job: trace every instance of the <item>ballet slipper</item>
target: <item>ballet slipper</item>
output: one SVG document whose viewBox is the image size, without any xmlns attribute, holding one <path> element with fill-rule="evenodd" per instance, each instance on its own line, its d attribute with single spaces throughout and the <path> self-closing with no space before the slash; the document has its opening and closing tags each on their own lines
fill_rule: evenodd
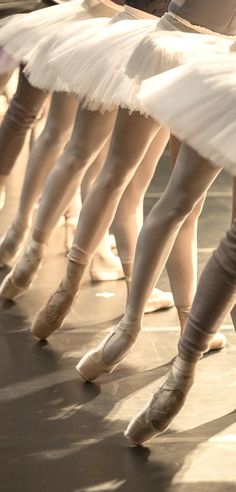
<svg viewBox="0 0 236 492">
<path fill-rule="evenodd" d="M 151 313 L 162 309 L 168 309 L 174 306 L 174 301 L 173 296 L 171 292 L 165 292 L 156 288 L 154 288 L 146 304 L 145 309 L 145 314 Z"/>
<path fill-rule="evenodd" d="M 226 336 L 221 333 L 215 333 L 212 338 L 205 353 L 205 354 L 211 351 L 221 350 L 225 347 L 226 343 Z M 180 321 L 181 327 L 181 335 L 183 334 L 184 330 L 189 314 L 191 310 L 191 306 L 186 306 L 184 307 L 177 307 L 178 316 Z"/>
<path fill-rule="evenodd" d="M 91 263 L 90 270 L 90 277 L 93 282 L 108 281 L 118 280 L 124 278 L 124 274 L 122 266 L 119 257 L 115 256 L 111 251 L 109 255 L 104 256 L 97 252 L 94 257 Z"/>
<path fill-rule="evenodd" d="M 92 261 L 90 265 L 90 274 L 91 280 L 95 282 L 104 281 L 110 281 L 122 279 L 124 278 L 124 273 L 121 262 L 119 257 L 115 256 L 111 249 L 110 243 L 110 239 L 109 235 L 105 235 L 98 247 Z"/>
<path fill-rule="evenodd" d="M 79 362 L 76 367 L 76 369 L 80 375 L 85 381 L 89 382 L 94 380 L 103 374 L 108 374 L 112 373 L 119 363 L 126 357 L 133 347 L 140 331 L 140 322 L 135 323 L 127 322 L 126 318 L 125 316 L 116 329 L 111 332 L 99 345 L 96 349 L 90 350 Z"/>
<path fill-rule="evenodd" d="M 14 299 L 25 291 L 28 290 L 32 283 L 32 282 L 36 275 L 41 264 L 43 253 L 44 245 L 37 242 L 33 240 L 31 240 L 28 247 L 21 258 L 12 270 L 4 279 L 0 287 L 0 297 L 10 300 Z"/>
<path fill-rule="evenodd" d="M 164 432 L 169 426 L 174 418 L 179 412 L 183 406 L 187 395 L 192 386 L 194 379 L 194 373 L 195 363 L 189 363 L 191 370 L 186 372 L 181 370 L 179 372 L 178 363 L 181 359 L 177 357 L 166 379 L 157 391 L 151 398 L 143 410 L 136 416 L 132 420 L 129 424 L 124 434 L 126 438 L 130 440 L 133 444 L 140 445 L 151 439 L 157 435 Z"/>
<path fill-rule="evenodd" d="M 1 211 L 4 207 L 6 199 L 6 189 L 5 185 L 1 185 L 0 188 L 0 209 Z"/>
<path fill-rule="evenodd" d="M 208 346 L 208 348 L 206 352 L 204 353 L 207 353 L 211 351 L 221 350 L 225 347 L 226 343 L 226 338 L 224 334 L 220 333 L 216 333 L 212 338 Z"/>
<path fill-rule="evenodd" d="M 26 234 L 28 230 L 28 223 L 26 226 L 25 222 L 19 219 L 15 219 L 17 220 L 13 221 L 5 235 L 1 238 L 0 243 L 0 265 L 4 266 L 9 264 L 20 252 L 23 246 L 24 241 Z"/>
<path fill-rule="evenodd" d="M 78 273 L 80 277 L 79 266 L 76 271 L 76 265 L 69 261 L 67 269 L 67 274 L 60 284 L 58 288 L 51 296 L 46 304 L 37 314 L 33 322 L 31 329 L 31 333 L 36 337 L 42 340 L 46 339 L 54 332 L 62 326 L 64 319 L 71 309 L 78 295 Z"/>
</svg>

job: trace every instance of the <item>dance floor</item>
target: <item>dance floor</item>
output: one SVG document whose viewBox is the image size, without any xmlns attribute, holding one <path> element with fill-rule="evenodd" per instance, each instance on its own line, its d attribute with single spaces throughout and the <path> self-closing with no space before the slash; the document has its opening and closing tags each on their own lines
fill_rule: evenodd
<svg viewBox="0 0 236 492">
<path fill-rule="evenodd" d="M 38 279 L 29 292 L 13 303 L 2 303 L 0 317 L 0 377 L 1 381 L 0 400 L 0 492 L 103 492 L 107 491 L 132 492 L 230 492 L 236 491 L 236 417 L 235 404 L 236 376 L 236 338 L 229 317 L 222 328 L 227 337 L 227 346 L 222 352 L 209 355 L 200 362 L 196 383 L 183 410 L 168 431 L 154 440 L 146 448 L 135 448 L 124 439 L 123 432 L 129 421 L 143 405 L 167 372 L 175 355 L 179 332 L 178 322 L 175 309 L 145 316 L 144 328 L 132 353 L 111 376 L 102 377 L 94 384 L 83 384 L 74 368 L 78 360 L 90 347 L 98 343 L 120 318 L 125 300 L 125 281 L 93 283 L 86 276 L 78 302 L 62 328 L 45 343 L 39 343 L 30 333 L 30 325 L 35 313 L 58 283 L 67 262 L 63 253 L 63 229 L 58 227 L 51 239 L 46 257 Z M 230 223 L 231 197 L 231 180 L 225 175 L 221 175 L 209 193 L 199 226 L 199 270 L 204 265 L 212 250 Z M 23 153 L 9 183 L 7 205 L 0 215 L 0 233 L 4 232 L 16 209 L 23 172 Z M 168 178 L 168 157 L 166 153 L 148 193 L 145 203 L 146 213 L 158 198 Z M 165 272 L 159 283 L 160 288 L 169 288 Z M 0 271 L 1 279 L 7 271 Z"/>
</svg>

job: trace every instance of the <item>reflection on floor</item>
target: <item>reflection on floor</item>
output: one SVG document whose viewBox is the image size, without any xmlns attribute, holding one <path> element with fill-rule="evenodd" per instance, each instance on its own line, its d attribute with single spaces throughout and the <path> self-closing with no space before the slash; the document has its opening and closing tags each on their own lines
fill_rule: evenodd
<svg viewBox="0 0 236 492">
<path fill-rule="evenodd" d="M 78 359 L 114 325 L 121 315 L 125 299 L 124 281 L 91 284 L 89 278 L 85 279 L 81 295 L 76 306 L 62 329 L 45 344 L 39 343 L 31 336 L 29 329 L 33 316 L 59 281 L 65 266 L 63 251 L 62 229 L 58 229 L 51 240 L 46 258 L 38 280 L 29 292 L 14 303 L 6 303 L 1 307 L 0 324 L 0 377 L 1 381 L 0 402 L 1 441 L 0 456 L 0 492 L 95 492 L 99 491 L 140 492 L 221 492 L 236 491 L 236 426 L 235 422 L 236 342 L 230 319 L 226 320 L 223 330 L 227 336 L 227 346 L 224 351 L 204 358 L 199 365 L 197 382 L 185 407 L 168 432 L 155 440 L 145 449 L 132 448 L 124 438 L 122 432 L 130 419 L 144 403 L 166 373 L 175 354 L 179 331 L 175 310 L 145 316 L 145 327 L 132 354 L 111 376 L 103 377 L 95 384 L 83 384 L 74 369 Z M 199 234 L 199 265 L 201 269 L 213 248 L 229 224 L 231 203 L 230 179 L 222 174 L 212 188 L 200 221 Z M 18 200 L 20 181 L 23 174 L 23 155 L 10 181 L 7 205 L 0 216 L 0 233 L 4 232 L 14 213 Z M 166 155 L 147 195 L 145 206 L 147 212 L 156 201 L 168 178 L 168 164 Z M 169 288 L 165 272 L 159 284 L 161 288 Z"/>
</svg>

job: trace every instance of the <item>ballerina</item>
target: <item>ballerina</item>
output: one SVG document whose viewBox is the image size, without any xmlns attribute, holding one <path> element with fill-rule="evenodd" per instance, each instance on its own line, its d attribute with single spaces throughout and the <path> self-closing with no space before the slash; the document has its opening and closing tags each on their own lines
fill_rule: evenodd
<svg viewBox="0 0 236 492">
<path fill-rule="evenodd" d="M 28 130 L 33 127 L 39 112 L 47 96 L 46 91 L 32 86 L 24 75 L 24 66 L 40 43 L 60 29 L 61 24 L 65 27 L 67 23 L 71 26 L 75 20 L 102 17 L 101 21 L 104 25 L 118 12 L 122 11 L 121 1 L 77 0 L 58 4 L 54 1 L 45 2 L 43 10 L 35 6 L 34 12 L 23 15 L 14 15 L 2 21 L 0 33 L 0 45 L 4 48 L 3 52 L 4 56 L 11 56 L 10 61 L 15 65 L 20 63 L 20 69 L 17 90 L 11 101 L 0 128 L 0 151 L 1 155 L 0 170 L 0 195 L 1 209 L 4 205 L 6 194 L 6 182 L 23 147 Z M 68 121 L 68 113 L 71 109 L 71 122 L 73 113 L 71 99 L 67 94 L 54 94 L 52 106 L 47 127 L 37 147 L 31 160 L 31 168 L 39 167 L 37 173 L 40 182 L 49 170 L 52 162 L 60 153 L 66 142 L 70 125 Z M 60 117 L 62 109 L 62 104 L 65 108 L 66 117 L 64 123 Z M 20 223 L 20 227 L 24 229 L 26 224 Z"/>
<path fill-rule="evenodd" d="M 99 136 L 99 132 L 105 128 L 105 121 L 110 130 L 110 119 L 116 117 L 116 110 L 112 108 L 114 104 L 129 108 L 119 110 L 106 163 L 82 209 L 79 225 L 69 257 L 67 273 L 58 290 L 50 299 L 45 309 L 40 312 L 33 326 L 33 333 L 41 338 L 45 338 L 58 328 L 71 307 L 77 295 L 80 281 L 90 258 L 111 222 L 120 199 L 128 183 L 143 160 L 145 154 L 160 130 L 160 125 L 156 124 L 152 118 L 147 118 L 142 115 L 143 109 L 135 94 L 141 81 L 132 81 L 124 75 L 128 59 L 139 39 L 143 39 L 147 32 L 155 32 L 158 38 L 159 31 L 180 30 L 204 33 L 206 29 L 191 25 L 184 19 L 180 19 L 169 13 L 153 28 L 153 20 L 123 21 L 112 23 L 92 40 L 86 41 L 68 57 L 68 51 L 61 48 L 61 53 L 54 60 L 54 67 L 58 64 L 59 70 L 58 85 L 64 76 L 61 86 L 67 87 L 70 81 L 75 93 L 78 82 L 78 94 L 85 96 L 86 104 L 96 109 L 96 105 L 101 103 L 102 110 L 110 109 L 110 112 L 89 111 L 83 108 L 79 110 L 75 124 L 77 139 L 86 134 L 86 139 L 80 138 L 78 142 L 83 142 L 77 162 L 70 166 L 71 182 L 82 172 L 80 166 L 91 159 L 91 145 L 94 152 L 104 141 L 104 133 Z M 176 266 L 183 265 L 182 272 L 187 272 L 181 289 L 176 284 L 176 276 L 173 274 L 172 285 L 176 293 L 176 302 L 182 327 L 183 327 L 192 302 L 196 279 L 194 239 L 196 235 L 196 223 L 202 206 L 204 193 L 214 177 L 204 175 L 204 188 L 199 198 L 189 196 L 189 208 L 181 219 L 178 229 L 183 225 L 180 235 L 180 240 L 176 241 L 172 264 L 177 257 Z M 215 52 L 223 52 L 228 48 L 229 40 L 219 36 L 212 37 L 212 31 L 209 36 L 189 35 L 194 44 L 187 51 L 182 48 L 174 60 L 175 64 L 188 62 L 203 47 Z M 3 296 L 16 287 L 16 277 L 19 272 L 17 281 L 19 286 L 20 275 L 24 279 L 24 273 L 17 266 L 3 284 L 1 290 Z M 164 61 L 161 65 L 161 69 L 168 69 L 173 62 L 173 57 L 164 51 Z M 128 284 L 132 273 L 133 259 L 124 265 Z M 82 69 L 77 78 L 77 66 L 73 61 L 73 57 L 79 57 L 84 59 L 85 65 L 78 59 L 78 66 Z M 188 263 L 185 255 L 180 254 L 180 242 L 184 246 L 188 245 Z M 69 64 L 74 74 L 71 81 L 67 80 Z M 110 100 L 111 88 L 116 87 L 117 80 L 121 81 Z M 221 348 L 225 341 L 217 338 L 216 345 Z M 76 46 L 73 39 L 69 43 L 69 51 L 71 54 L 71 43 Z M 151 10 L 156 6 L 155 2 L 150 2 Z M 130 116 L 129 109 L 136 111 Z M 62 67 L 62 56 L 66 58 Z M 198 185 L 203 187 L 202 179 Z M 112 81 L 111 85 L 107 84 L 107 80 Z M 168 34 L 164 32 L 163 39 Z M 104 45 L 109 48 L 104 51 Z M 99 88 L 97 85 L 99 73 Z M 170 51 L 174 51 L 173 44 Z M 90 67 L 90 60 L 94 62 Z M 41 76 L 40 83 L 44 83 Z M 83 92 L 87 88 L 87 95 Z M 101 129 L 98 122 L 102 123 Z"/>
<path fill-rule="evenodd" d="M 203 63 L 185 68 L 174 69 L 168 74 L 153 78 L 145 83 L 140 96 L 158 120 L 166 122 L 174 132 L 204 156 L 211 159 L 211 167 L 222 165 L 232 176 L 236 177 L 235 138 L 236 122 L 235 111 L 236 93 L 235 89 L 236 75 L 236 54 L 232 54 L 227 57 L 223 57 Z M 167 377 L 161 386 L 144 408 L 130 423 L 125 433 L 126 437 L 136 444 L 142 444 L 167 428 L 183 406 L 186 398 L 193 384 L 197 363 L 206 350 L 209 343 L 226 316 L 234 308 L 236 297 L 236 221 L 234 220 L 230 229 L 224 237 L 208 262 L 201 276 L 191 311 L 184 332 L 179 341 L 178 354 Z M 194 113 L 188 123 L 188 129 L 182 116 L 184 111 L 191 109 Z M 164 108 L 162 104 L 163 90 L 170 100 L 170 106 Z M 194 109 L 189 96 L 189 87 L 195 93 Z M 208 131 L 202 132 L 205 122 L 205 109 L 207 103 L 207 117 Z M 171 101 L 175 99 L 176 90 L 181 97 L 171 106 Z M 232 50 L 236 50 L 236 45 L 232 45 Z"/>
<path fill-rule="evenodd" d="M 27 289 L 41 263 L 45 243 L 49 235 L 63 210 L 73 194 L 79 183 L 74 181 L 72 187 L 66 188 L 66 183 L 70 174 L 70 168 L 77 157 L 77 140 L 79 136 L 76 128 L 71 139 L 71 143 L 64 152 L 61 173 L 63 173 L 63 184 L 59 195 L 60 182 L 57 177 L 58 170 L 50 176 L 49 184 L 42 196 L 33 234 L 33 239 L 35 234 L 37 238 L 30 243 L 30 255 L 27 251 L 24 266 L 24 271 L 27 267 L 27 272 L 23 272 L 23 285 L 17 282 L 17 273 L 15 276 L 16 280 L 13 285 L 5 289 L 3 283 L 3 295 L 11 298 Z M 143 204 L 143 197 L 154 171 L 154 159 L 158 158 L 158 145 L 162 153 L 168 139 L 168 132 L 163 129 L 156 141 L 155 155 L 153 147 L 146 158 L 145 171 L 139 172 L 130 185 L 119 207 L 114 224 L 117 241 L 122 251 L 124 262 L 133 254 L 137 237 L 142 221 L 142 213 L 140 214 Z M 45 162 L 42 172 L 39 168 L 39 163 L 42 152 L 42 143 L 31 155 L 22 192 L 19 211 L 16 218 L 3 238 L 0 247 L 0 257 L 2 264 L 11 261 L 22 243 L 27 229 L 33 204 L 41 189 L 49 169 L 56 157 L 48 152 L 49 164 L 46 169 L 45 155 L 43 161 Z M 120 262 L 110 253 L 106 258 L 110 264 L 109 268 L 105 267 L 105 271 L 100 269 L 98 257 L 93 262 L 91 268 L 91 276 L 96 279 L 105 278 L 121 278 Z M 148 312 L 158 309 L 173 306 L 173 296 L 169 293 L 154 289 L 147 307 Z M 55 94 L 52 100 L 60 98 L 61 102 L 60 107 L 54 103 L 55 111 L 55 125 L 57 129 L 57 119 L 65 101 L 65 95 Z M 4 49 L 13 54 L 14 39 L 8 39 L 8 30 L 1 35 L 5 42 Z M 100 258 L 104 258 L 104 253 L 109 251 L 103 241 L 103 245 L 99 247 Z M 18 274 L 22 275 L 22 268 L 16 267 Z M 18 32 L 20 28 L 16 21 L 14 28 Z M 57 207 L 58 198 L 63 202 Z M 23 56 L 21 48 L 17 56 Z M 131 210 L 127 221 L 127 209 Z M 65 28 L 62 35 L 66 38 Z M 114 128 L 110 124 L 109 132 Z M 22 30 L 25 28 L 25 22 L 23 22 Z M 36 65 L 41 65 L 39 60 Z M 108 133 L 105 138 L 110 138 Z M 108 131 L 105 126 L 104 132 Z M 85 169 L 80 178 L 84 175 Z M 90 159 L 94 159 L 92 154 Z"/>
</svg>

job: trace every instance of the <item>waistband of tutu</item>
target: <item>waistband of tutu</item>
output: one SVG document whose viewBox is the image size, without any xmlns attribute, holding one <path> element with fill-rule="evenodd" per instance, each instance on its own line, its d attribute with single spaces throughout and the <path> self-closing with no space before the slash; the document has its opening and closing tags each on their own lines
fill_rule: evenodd
<svg viewBox="0 0 236 492">
<path fill-rule="evenodd" d="M 128 14 L 133 18 L 140 19 L 158 19 L 158 17 L 143 11 L 127 5 L 124 6 L 124 11 Z"/>
<path fill-rule="evenodd" d="M 188 28 L 197 33 L 214 35 L 216 36 L 220 36 L 229 39 L 235 39 L 235 36 L 222 34 L 218 32 L 213 31 L 207 28 L 193 24 L 185 19 L 179 16 L 172 12 L 169 12 L 165 14 L 164 13 L 163 20 L 165 17 L 168 22 L 173 23 L 173 26 L 178 28 L 182 25 L 187 28 Z"/>
<path fill-rule="evenodd" d="M 114 14 L 117 12 L 122 12 L 124 9 L 124 7 L 115 3 L 111 0 L 84 0 L 83 4 L 84 3 L 86 5 L 87 9 L 91 9 L 104 6 L 112 10 L 110 11 L 115 13 Z"/>
<path fill-rule="evenodd" d="M 111 0 L 101 0 L 101 4 L 102 3 L 109 7 L 118 11 L 122 11 L 124 10 L 124 6 L 117 4 Z"/>
</svg>

